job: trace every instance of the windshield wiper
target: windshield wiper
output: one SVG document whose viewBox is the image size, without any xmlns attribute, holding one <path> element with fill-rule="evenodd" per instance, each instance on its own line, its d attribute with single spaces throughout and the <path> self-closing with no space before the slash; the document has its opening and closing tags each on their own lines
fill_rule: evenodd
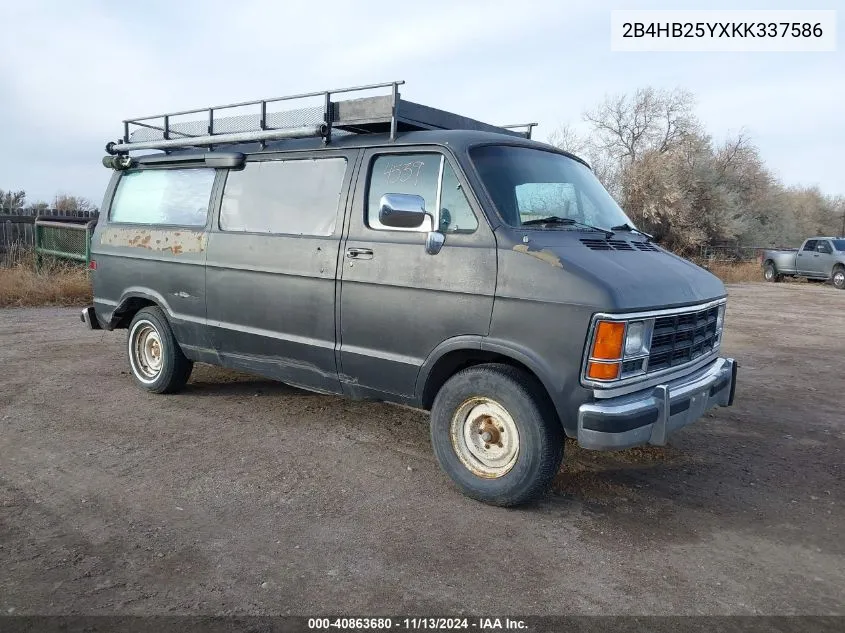
<svg viewBox="0 0 845 633">
<path fill-rule="evenodd" d="M 634 227 L 627 223 L 612 227 L 611 226 L 611 231 L 626 231 L 635 233 L 643 236 L 647 238 L 647 241 L 651 241 L 655 238 L 653 236 L 638 229 Z"/>
<path fill-rule="evenodd" d="M 571 218 L 556 216 L 549 216 L 547 217 L 534 219 L 522 222 L 522 226 L 553 224 L 557 224 L 567 226 L 573 226 L 604 233 L 606 237 L 613 237 L 613 232 L 612 231 L 577 221 Z"/>
</svg>

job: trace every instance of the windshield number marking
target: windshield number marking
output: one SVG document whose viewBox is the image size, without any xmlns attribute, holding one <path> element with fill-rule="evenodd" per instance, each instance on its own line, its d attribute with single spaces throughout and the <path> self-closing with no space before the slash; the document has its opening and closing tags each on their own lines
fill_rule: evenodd
<svg viewBox="0 0 845 633">
<path fill-rule="evenodd" d="M 412 186 L 416 187 L 418 183 L 419 175 L 422 168 L 425 164 L 424 161 L 411 161 L 407 163 L 392 165 L 383 173 L 387 179 L 387 184 L 408 183 L 413 179 Z"/>
</svg>

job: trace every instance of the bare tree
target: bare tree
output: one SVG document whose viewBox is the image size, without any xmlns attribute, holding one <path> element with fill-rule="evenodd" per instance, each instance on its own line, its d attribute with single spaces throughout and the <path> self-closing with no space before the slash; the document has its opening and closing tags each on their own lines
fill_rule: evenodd
<svg viewBox="0 0 845 633">
<path fill-rule="evenodd" d="M 615 95 L 606 97 L 600 105 L 584 114 L 584 119 L 592 125 L 597 139 L 603 149 L 618 159 L 626 159 L 630 162 L 635 161 L 642 152 L 653 150 L 667 152 L 684 134 L 695 131 L 697 124 L 693 114 L 694 98 L 690 92 L 680 89 L 668 91 L 647 87 L 639 89 L 632 95 Z"/>
<path fill-rule="evenodd" d="M 571 125 L 564 125 L 550 136 L 549 143 L 587 159 L 599 179 L 639 227 L 655 235 L 662 244 L 682 254 L 695 255 L 701 246 L 728 242 L 757 246 L 797 244 L 810 234 L 845 234 L 845 198 L 826 196 L 816 188 L 785 187 L 766 166 L 757 148 L 745 130 L 716 143 L 704 132 L 694 113 L 694 99 L 691 93 L 678 89 L 669 91 L 646 87 L 629 94 L 608 96 L 598 105 L 583 115 L 590 128 L 586 134 L 578 134 Z"/>
<path fill-rule="evenodd" d="M 548 138 L 547 142 L 551 145 L 582 158 L 585 155 L 589 146 L 589 141 L 577 132 L 571 124 L 563 124 L 551 133 Z"/>
<path fill-rule="evenodd" d="M 96 212 L 98 208 L 92 201 L 86 198 L 78 196 L 73 196 L 65 194 L 61 194 L 55 198 L 54 208 L 59 211 L 64 212 L 74 212 L 78 211 L 87 212 Z"/>
</svg>

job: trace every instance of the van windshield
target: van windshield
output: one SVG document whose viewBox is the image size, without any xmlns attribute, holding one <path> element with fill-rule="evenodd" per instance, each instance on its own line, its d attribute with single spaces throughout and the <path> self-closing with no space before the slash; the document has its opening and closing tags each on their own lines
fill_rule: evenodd
<svg viewBox="0 0 845 633">
<path fill-rule="evenodd" d="M 634 225 L 588 167 L 569 157 L 549 151 L 524 147 L 490 145 L 471 149 L 470 155 L 483 183 L 503 220 L 511 226 L 518 227 L 528 223 L 534 228 L 558 229 L 565 228 L 582 228 L 586 225 L 603 229 Z M 564 222 L 540 222 L 545 218 L 562 218 Z"/>
<path fill-rule="evenodd" d="M 835 250 L 842 252 L 845 252 L 845 239 L 835 239 L 837 240 L 833 240 L 833 245 Z"/>
</svg>

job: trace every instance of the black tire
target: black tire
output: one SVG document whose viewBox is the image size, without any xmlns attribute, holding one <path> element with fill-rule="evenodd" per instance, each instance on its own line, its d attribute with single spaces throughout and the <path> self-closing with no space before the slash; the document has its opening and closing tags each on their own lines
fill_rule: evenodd
<svg viewBox="0 0 845 633">
<path fill-rule="evenodd" d="M 563 455 L 564 438 L 560 423 L 546 394 L 534 377 L 519 369 L 503 364 L 487 364 L 470 367 L 457 373 L 442 386 L 435 399 L 431 413 L 431 439 L 435 455 L 441 467 L 463 493 L 474 499 L 498 506 L 513 506 L 525 503 L 544 493 L 559 470 Z M 473 419 L 473 413 L 493 406 L 501 407 L 509 417 L 502 428 L 510 424 L 515 426 L 517 438 L 515 461 L 501 474 L 484 476 L 473 471 L 464 459 L 480 469 L 488 468 L 464 448 L 458 449 L 462 437 L 476 438 L 473 424 L 470 419 L 484 420 L 483 424 L 493 423 L 498 427 L 495 417 L 483 415 Z M 495 446 L 505 446 L 505 432 L 495 437 L 502 441 Z M 473 407 L 463 422 L 459 422 L 466 407 Z M 464 430 L 453 438 L 453 417 L 456 429 Z M 514 451 L 512 444 L 503 449 L 492 450 Z M 469 446 L 466 440 L 461 446 Z M 463 458 L 457 453 L 462 450 Z"/>
<path fill-rule="evenodd" d="M 147 307 L 142 309 L 135 315 L 130 324 L 127 342 L 127 348 L 130 370 L 137 383 L 143 388 L 151 392 L 163 394 L 176 392 L 182 389 L 190 377 L 193 366 L 193 362 L 186 358 L 174 336 L 166 316 L 159 307 Z"/>
<path fill-rule="evenodd" d="M 764 279 L 769 282 L 779 282 L 783 280 L 783 276 L 778 273 L 776 268 L 772 262 L 767 262 L 764 266 Z"/>
<path fill-rule="evenodd" d="M 835 288 L 842 290 L 845 290 L 845 268 L 841 265 L 837 265 L 832 272 L 832 282 Z"/>
</svg>

